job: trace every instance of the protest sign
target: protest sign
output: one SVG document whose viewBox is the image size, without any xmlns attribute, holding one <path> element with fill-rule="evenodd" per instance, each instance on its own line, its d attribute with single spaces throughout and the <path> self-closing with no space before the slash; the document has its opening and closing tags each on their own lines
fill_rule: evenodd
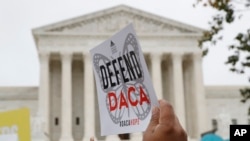
<svg viewBox="0 0 250 141">
<path fill-rule="evenodd" d="M 92 58 L 98 96 L 101 126 L 101 135 L 106 135 L 137 132 L 145 131 L 151 117 L 151 110 L 153 106 L 158 106 L 158 103 L 149 74 L 142 51 L 132 24 L 130 24 L 119 32 L 90 51 Z"/>
<path fill-rule="evenodd" d="M 30 118 L 29 111 L 27 108 L 23 108 L 21 109 L 13 110 L 0 113 L 0 141 L 30 141 Z"/>
</svg>

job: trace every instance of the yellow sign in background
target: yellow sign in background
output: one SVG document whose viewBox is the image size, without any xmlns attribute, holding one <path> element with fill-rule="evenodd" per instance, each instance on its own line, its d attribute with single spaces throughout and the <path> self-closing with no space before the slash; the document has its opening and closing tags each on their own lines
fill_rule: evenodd
<svg viewBox="0 0 250 141">
<path fill-rule="evenodd" d="M 27 108 L 21 108 L 23 109 L 19 109 L 5 112 L 0 112 L 0 135 L 7 134 L 13 134 L 13 133 L 18 135 L 19 140 L 17 141 L 30 141 L 31 136 L 30 131 L 30 116 L 29 109 Z"/>
</svg>

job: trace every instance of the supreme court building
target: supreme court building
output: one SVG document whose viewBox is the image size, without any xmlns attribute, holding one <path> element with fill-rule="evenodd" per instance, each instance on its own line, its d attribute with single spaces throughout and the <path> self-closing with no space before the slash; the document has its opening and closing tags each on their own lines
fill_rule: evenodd
<svg viewBox="0 0 250 141">
<path fill-rule="evenodd" d="M 40 64 L 40 84 L 39 88 L 26 88 L 24 93 L 20 88 L 15 88 L 27 96 L 22 96 L 15 94 L 6 98 L 7 100 L 17 96 L 18 101 L 23 101 L 23 105 L 30 107 L 32 112 L 32 116 L 42 118 L 42 129 L 46 136 L 39 138 L 42 140 L 57 141 L 87 141 L 93 135 L 96 139 L 110 141 L 119 139 L 117 135 L 102 137 L 100 135 L 100 127 L 98 105 L 91 60 L 89 50 L 107 39 L 130 23 L 133 23 L 147 63 L 157 95 L 158 99 L 164 98 L 172 104 L 179 119 L 182 125 L 186 130 L 190 140 L 198 140 L 202 134 L 210 130 L 215 126 L 222 126 L 218 118 L 222 118 L 229 117 L 229 123 L 232 118 L 242 121 L 247 121 L 244 111 L 247 107 L 240 104 L 238 90 L 239 87 L 205 87 L 203 83 L 202 66 L 202 53 L 198 46 L 197 40 L 201 37 L 203 30 L 199 28 L 152 14 L 133 8 L 123 5 L 119 6 L 74 18 L 42 27 L 37 28 L 33 30 L 33 34 L 39 56 Z M 130 134 L 130 140 L 134 141 L 141 140 L 141 133 Z M 231 113 L 235 108 L 234 103 L 244 110 Z M 219 130 L 222 136 L 229 135 Z M 224 107 L 222 111 L 219 107 Z M 238 115 L 241 119 L 236 119 Z M 26 104 L 23 99 L 26 99 Z"/>
</svg>

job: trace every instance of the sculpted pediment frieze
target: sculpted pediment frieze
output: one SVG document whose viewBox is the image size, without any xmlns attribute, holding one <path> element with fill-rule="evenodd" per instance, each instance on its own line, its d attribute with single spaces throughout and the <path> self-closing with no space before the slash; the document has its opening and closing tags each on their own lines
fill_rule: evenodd
<svg viewBox="0 0 250 141">
<path fill-rule="evenodd" d="M 95 13 L 80 17 L 69 20 L 44 27 L 36 29 L 36 30 L 48 33 L 61 33 L 92 34 L 112 34 L 118 31 L 129 23 L 133 23 L 137 33 L 140 34 L 176 34 L 181 33 L 179 34 L 185 33 L 189 34 L 190 33 L 201 33 L 202 31 L 201 29 L 191 26 L 178 22 L 165 18 L 161 17 L 142 11 L 130 7 L 124 6 L 119 6 L 106 10 L 100 11 Z"/>
<path fill-rule="evenodd" d="M 121 11 L 122 12 L 118 12 L 107 15 L 105 15 L 95 18 L 81 21 L 67 25 L 48 30 L 51 32 L 58 32 L 89 33 L 111 33 L 115 32 L 124 27 L 129 23 L 133 23 L 138 33 L 170 33 L 168 32 L 175 33 L 190 33 L 193 31 L 183 28 L 182 28 L 159 21 L 141 16 L 142 15 L 135 15 L 127 12 Z"/>
</svg>

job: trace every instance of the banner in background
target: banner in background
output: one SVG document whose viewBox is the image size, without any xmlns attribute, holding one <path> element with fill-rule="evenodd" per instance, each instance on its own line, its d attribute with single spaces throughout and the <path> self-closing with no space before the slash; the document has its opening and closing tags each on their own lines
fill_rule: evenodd
<svg viewBox="0 0 250 141">
<path fill-rule="evenodd" d="M 14 110 L 4 112 L 0 112 L 0 141 L 31 141 L 30 119 L 30 115 L 29 110 L 30 109 L 25 108 Z"/>
</svg>

